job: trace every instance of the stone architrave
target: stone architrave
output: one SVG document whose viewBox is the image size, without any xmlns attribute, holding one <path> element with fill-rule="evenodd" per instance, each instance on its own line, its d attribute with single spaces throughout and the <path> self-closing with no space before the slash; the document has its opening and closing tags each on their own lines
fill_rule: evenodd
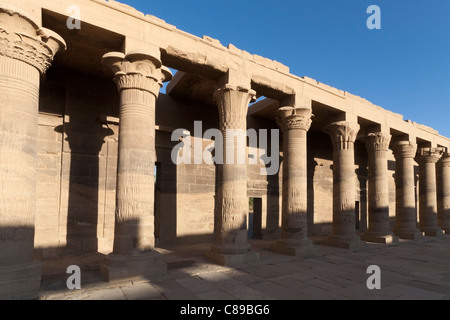
<svg viewBox="0 0 450 320">
<path fill-rule="evenodd" d="M 346 121 L 341 121 L 330 124 L 324 128 L 324 132 L 329 134 L 333 145 L 333 228 L 332 233 L 324 244 L 349 249 L 356 249 L 364 244 L 356 234 L 355 213 L 356 183 L 354 144 L 359 128 L 359 124 L 351 124 Z"/>
<path fill-rule="evenodd" d="M 396 160 L 395 178 L 396 192 L 396 222 L 393 230 L 396 236 L 397 236 L 401 239 L 418 240 L 423 239 L 423 235 L 418 228 L 417 223 L 416 197 L 415 180 L 415 175 L 414 171 L 415 163 L 414 158 L 416 154 L 417 145 L 408 141 L 396 141 L 392 143 L 393 154 Z"/>
<path fill-rule="evenodd" d="M 255 97 L 256 92 L 247 87 L 226 84 L 222 87 L 219 87 L 215 94 L 215 100 L 218 106 L 219 112 L 220 129 L 223 135 L 223 155 L 224 163 L 219 165 L 219 170 L 217 200 L 215 235 L 215 243 L 206 257 L 210 260 L 222 265 L 235 265 L 259 259 L 259 253 L 252 251 L 252 246 L 248 243 L 247 222 L 248 213 L 247 180 L 247 163 L 241 164 L 237 161 L 237 154 L 245 154 L 246 140 L 246 126 L 247 112 L 250 101 Z"/>
<path fill-rule="evenodd" d="M 450 152 L 445 152 L 442 157 L 438 163 L 437 186 L 437 192 L 438 214 L 438 224 L 446 234 L 450 234 Z"/>
<path fill-rule="evenodd" d="M 10 297 L 34 294 L 39 290 L 41 279 L 41 263 L 33 260 L 35 225 L 38 134 L 38 122 L 40 78 L 50 66 L 56 53 L 65 50 L 65 42 L 60 36 L 48 29 L 41 28 L 20 9 L 11 7 L 5 4 L 0 4 L 0 148 L 0 299 Z"/>
<path fill-rule="evenodd" d="M 109 281 L 122 279 L 145 278 L 152 277 L 166 272 L 166 266 L 160 259 L 160 254 L 154 250 L 155 245 L 154 232 L 154 177 L 155 155 L 155 105 L 162 83 L 171 79 L 171 72 L 161 64 L 159 48 L 153 52 L 136 50 L 126 54 L 114 52 L 104 55 L 102 63 L 115 73 L 114 81 L 117 85 L 120 95 L 120 110 L 118 164 L 117 177 L 115 227 L 113 253 L 107 256 L 104 264 L 101 268 L 102 276 Z"/>
<path fill-rule="evenodd" d="M 282 223 L 281 238 L 271 246 L 271 250 L 277 252 L 294 256 L 307 254 L 312 245 L 312 241 L 308 237 L 307 204 L 307 132 L 310 128 L 311 124 L 312 110 L 307 108 L 303 108 L 283 107 L 278 110 L 276 120 L 278 125 L 283 133 L 283 166 L 282 199 Z"/>
<path fill-rule="evenodd" d="M 390 135 L 380 132 L 370 133 L 364 138 L 364 140 L 368 154 L 368 163 L 369 171 L 368 184 L 369 202 L 368 206 L 369 220 L 369 224 L 367 232 L 361 238 L 366 241 L 386 244 L 398 242 L 398 237 L 394 236 L 390 229 L 389 210 L 389 191 L 387 159 L 387 154 L 390 142 Z"/>
<path fill-rule="evenodd" d="M 418 155 L 416 156 L 416 160 L 419 165 L 419 228 L 426 236 L 439 237 L 443 236 L 443 230 L 438 226 L 437 219 L 437 190 L 436 169 L 436 165 L 443 153 L 443 148 L 421 148 Z"/>
</svg>

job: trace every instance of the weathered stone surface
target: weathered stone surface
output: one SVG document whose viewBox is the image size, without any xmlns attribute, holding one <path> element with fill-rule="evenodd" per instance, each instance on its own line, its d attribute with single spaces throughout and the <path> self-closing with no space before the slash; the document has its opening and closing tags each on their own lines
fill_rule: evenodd
<svg viewBox="0 0 450 320">
<path fill-rule="evenodd" d="M 39 290 L 41 274 L 39 262 L 33 262 L 37 185 L 38 151 L 38 118 L 40 75 L 45 73 L 50 66 L 57 51 L 66 49 L 64 40 L 54 32 L 40 28 L 30 17 L 22 13 L 21 9 L 2 4 L 0 10 L 1 31 L 0 36 L 0 94 L 3 98 L 0 110 L 0 269 L 2 275 L 0 282 L 0 298 L 18 295 Z"/>
<path fill-rule="evenodd" d="M 420 217 L 420 229 L 430 236 L 449 232 L 448 203 L 448 151 L 450 140 L 431 128 L 409 121 L 362 98 L 307 77 L 299 78 L 279 63 L 230 45 L 226 47 L 210 37 L 199 38 L 114 1 L 77 1 L 82 13 L 81 30 L 67 28 L 67 8 L 62 1 L 10 0 L 22 9 L 3 3 L 0 10 L 0 92 L 3 100 L 0 109 L 0 271 L 0 297 L 38 290 L 40 270 L 33 257 L 58 259 L 67 255 L 83 257 L 92 252 L 111 254 L 103 267 L 105 277 L 111 279 L 138 277 L 150 278 L 166 269 L 152 249 L 158 246 L 205 242 L 214 244 L 209 256 L 218 263 L 238 265 L 259 258 L 249 244 L 249 198 L 254 198 L 253 236 L 279 240 L 273 247 L 287 254 L 302 254 L 311 246 L 308 236 L 328 237 L 331 244 L 346 248 L 359 247 L 359 231 L 366 241 L 391 242 L 390 223 L 395 224 L 394 233 L 404 239 L 421 239 L 422 233 L 417 227 L 417 210 Z M 192 164 L 175 165 L 172 161 L 172 150 L 180 141 L 171 134 L 180 127 L 191 133 L 184 141 L 191 141 L 194 149 L 212 147 L 214 138 L 202 136 L 209 129 L 255 129 L 258 144 L 267 132 L 281 128 L 293 158 L 285 151 L 280 153 L 274 141 L 256 145 L 241 134 L 224 154 L 236 153 L 239 143 L 244 145 L 244 164 L 206 165 L 199 155 L 192 154 Z M 328 287 L 333 298 L 338 291 L 352 298 L 363 292 L 354 285 L 350 290 L 339 289 L 319 281 L 310 281 L 311 296 L 319 297 Z M 242 294 L 234 287 L 226 294 L 211 288 L 201 292 L 204 299 L 210 294 L 219 297 L 268 297 L 249 288 Z M 277 156 L 283 164 L 274 176 L 261 174 L 269 167 L 259 161 L 262 154 Z M 433 156 L 423 154 L 414 162 L 417 144 L 430 148 L 424 153 L 447 152 L 435 165 Z M 199 298 L 188 292 L 175 293 L 181 287 L 172 283 L 165 296 Z M 161 84 L 171 76 L 163 64 L 180 71 L 163 94 Z M 70 49 L 52 58 L 65 41 L 51 31 L 38 25 L 38 21 L 64 38 Z M 281 110 L 286 121 L 277 127 L 277 109 L 286 105 L 294 107 Z M 203 129 L 195 133 L 194 121 L 202 121 Z M 254 283 L 258 289 L 270 294 L 268 286 Z M 365 256 L 345 256 L 355 265 L 354 259 L 364 260 Z M 427 255 L 426 267 L 433 267 L 433 256 Z M 126 298 L 120 291 L 115 290 L 110 297 Z M 262 99 L 249 107 L 255 93 Z M 275 279 L 276 284 L 287 284 L 287 279 Z M 417 177 L 419 189 L 418 202 L 415 195 Z M 392 154 L 387 148 L 392 134 Z M 395 298 L 393 289 L 387 296 Z M 311 108 L 315 117 L 308 116 Z"/>
<path fill-rule="evenodd" d="M 354 144 L 360 126 L 344 121 L 333 123 L 324 128 L 324 131 L 329 134 L 333 145 L 333 231 L 325 243 L 334 246 L 352 249 L 360 246 L 363 244 L 356 235 L 355 222 L 355 193 L 356 189 L 355 182 L 355 165 Z"/>
<path fill-rule="evenodd" d="M 312 242 L 308 238 L 307 199 L 307 142 L 306 136 L 311 124 L 312 110 L 304 108 L 283 107 L 278 110 L 277 121 L 278 125 L 283 132 L 283 178 L 282 187 L 283 191 L 282 208 L 282 238 L 273 245 L 270 250 L 295 256 L 307 253 L 308 249 L 312 246 Z"/>
<path fill-rule="evenodd" d="M 365 142 L 369 158 L 368 162 L 369 168 L 369 177 L 368 181 L 369 187 L 369 209 L 369 225 L 368 230 L 361 238 L 368 242 L 391 243 L 397 242 L 398 238 L 394 236 L 390 229 L 389 216 L 389 195 L 387 153 L 391 137 L 381 132 L 375 133 L 369 133 L 365 138 Z"/>
<path fill-rule="evenodd" d="M 443 148 L 421 148 L 417 157 L 416 158 L 419 165 L 419 229 L 427 236 L 439 237 L 443 235 L 442 229 L 438 226 L 437 219 L 436 169 L 436 165 L 443 153 Z"/>
</svg>

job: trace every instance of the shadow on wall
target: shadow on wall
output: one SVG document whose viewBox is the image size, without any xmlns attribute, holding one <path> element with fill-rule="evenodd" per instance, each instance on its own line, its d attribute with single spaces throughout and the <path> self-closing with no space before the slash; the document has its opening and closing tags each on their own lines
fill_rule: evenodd
<svg viewBox="0 0 450 320">
<path fill-rule="evenodd" d="M 65 253 L 94 252 L 98 250 L 98 236 L 97 236 L 99 193 L 99 154 L 105 141 L 106 137 L 114 135 L 114 131 L 100 123 L 97 119 L 86 121 L 86 117 L 78 117 L 75 115 L 69 115 L 70 121 L 61 126 L 56 127 L 54 131 L 64 134 L 69 145 L 70 155 L 70 172 L 69 176 L 65 177 L 68 181 L 67 221 L 66 247 L 60 249 L 64 255 Z M 67 152 L 63 152 L 63 157 L 67 157 Z"/>
</svg>

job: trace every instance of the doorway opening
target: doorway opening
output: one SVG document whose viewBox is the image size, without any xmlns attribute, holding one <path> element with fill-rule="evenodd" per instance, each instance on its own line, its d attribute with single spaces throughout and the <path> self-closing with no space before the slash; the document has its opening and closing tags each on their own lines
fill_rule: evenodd
<svg viewBox="0 0 450 320">
<path fill-rule="evenodd" d="M 249 206 L 248 229 L 248 239 L 262 239 L 262 198 L 249 198 Z"/>
</svg>

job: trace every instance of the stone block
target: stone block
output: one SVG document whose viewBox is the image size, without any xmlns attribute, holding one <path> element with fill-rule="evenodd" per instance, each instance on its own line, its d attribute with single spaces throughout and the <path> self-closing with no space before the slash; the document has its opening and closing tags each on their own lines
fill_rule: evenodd
<svg viewBox="0 0 450 320">
<path fill-rule="evenodd" d="M 128 280 L 145 279 L 149 280 L 167 273 L 167 268 L 166 264 L 162 262 L 160 254 L 154 251 L 149 253 L 125 256 L 121 256 L 112 254 L 108 255 L 105 260 L 100 269 L 101 275 L 103 279 L 109 282 L 121 281 Z"/>
<path fill-rule="evenodd" d="M 244 254 L 224 254 L 213 252 L 208 252 L 206 256 L 208 260 L 209 260 L 220 265 L 227 266 L 236 266 L 251 262 L 258 261 L 260 258 L 259 252 L 251 251 Z"/>
<path fill-rule="evenodd" d="M 9 266 L 0 266 L 0 299 L 35 299 L 40 288 L 42 269 L 41 262 L 35 261 L 33 262 L 21 265 Z"/>
</svg>

